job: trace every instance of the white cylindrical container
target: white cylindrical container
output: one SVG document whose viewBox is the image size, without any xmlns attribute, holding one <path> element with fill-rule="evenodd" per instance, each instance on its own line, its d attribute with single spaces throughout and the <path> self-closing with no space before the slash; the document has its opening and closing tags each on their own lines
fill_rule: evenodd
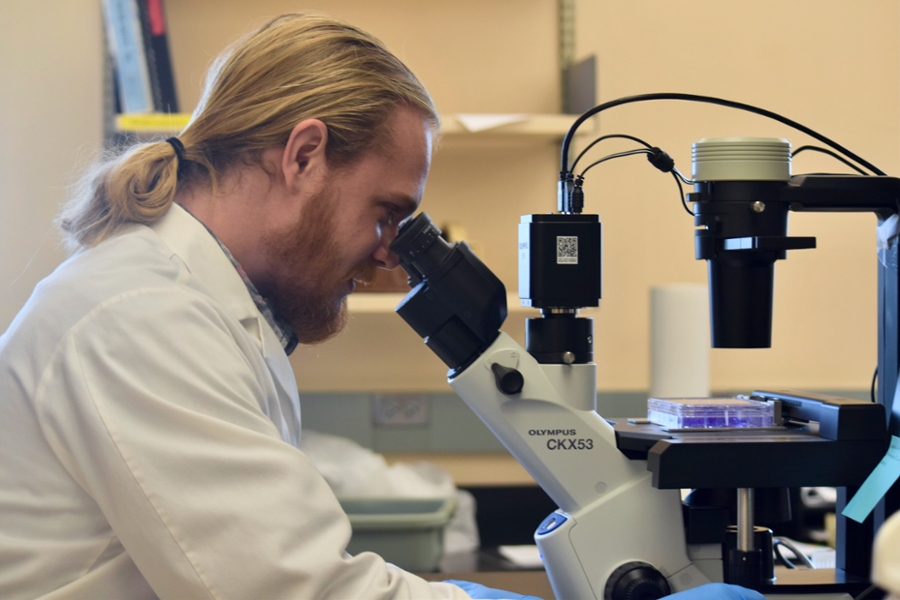
<svg viewBox="0 0 900 600">
<path fill-rule="evenodd" d="M 705 138 L 694 143 L 692 149 L 692 173 L 694 181 L 788 181 L 791 177 L 791 145 L 787 140 L 779 138 L 737 137 Z"/>
<path fill-rule="evenodd" d="M 710 393 L 709 385 L 709 361 L 710 333 L 708 287 L 703 284 L 673 284 L 651 288 L 650 350 L 650 396 L 660 398 L 685 397 L 708 397 Z"/>
</svg>

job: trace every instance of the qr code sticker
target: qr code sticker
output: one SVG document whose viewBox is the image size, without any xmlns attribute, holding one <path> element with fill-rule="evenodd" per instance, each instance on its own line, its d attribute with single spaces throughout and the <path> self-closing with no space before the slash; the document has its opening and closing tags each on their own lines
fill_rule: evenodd
<svg viewBox="0 0 900 600">
<path fill-rule="evenodd" d="M 578 240 L 577 236 L 557 236 L 557 264 L 578 264 Z"/>
</svg>

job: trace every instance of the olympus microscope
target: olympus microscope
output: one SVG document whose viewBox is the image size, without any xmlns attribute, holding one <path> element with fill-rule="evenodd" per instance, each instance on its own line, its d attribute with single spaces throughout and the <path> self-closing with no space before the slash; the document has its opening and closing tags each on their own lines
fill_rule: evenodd
<svg viewBox="0 0 900 600">
<path fill-rule="evenodd" d="M 838 516 L 837 567 L 827 585 L 781 586 L 773 579 L 769 531 L 753 525 L 761 494 L 802 486 L 836 486 L 839 511 L 885 454 L 889 433 L 900 435 L 900 402 L 894 402 L 900 347 L 897 223 L 900 210 L 900 182 L 817 132 L 771 112 L 722 99 L 682 94 L 651 94 L 618 99 L 593 108 L 575 122 L 563 142 L 557 213 L 523 215 L 518 227 L 519 295 L 523 305 L 540 309 L 540 317 L 527 319 L 525 347 L 499 329 L 507 315 L 505 287 L 463 242 L 448 244 L 424 212 L 404 225 L 392 246 L 414 287 L 395 310 L 449 367 L 448 382 L 559 507 L 541 523 L 534 535 L 557 598 L 621 600 L 657 598 L 711 581 L 738 583 L 770 594 L 855 593 L 867 585 L 873 536 L 880 523 L 900 508 L 900 491 L 897 484 L 862 525 Z M 708 262 L 713 347 L 770 347 L 774 264 L 790 250 L 815 247 L 815 238 L 787 236 L 788 211 L 874 212 L 884 244 L 879 251 L 878 399 L 872 403 L 782 391 L 755 390 L 747 399 L 773 408 L 774 420 L 770 427 L 705 429 L 666 427 L 643 420 L 597 414 L 592 320 L 577 315 L 580 308 L 598 306 L 601 293 L 601 224 L 597 215 L 584 213 L 583 174 L 576 174 L 568 153 L 575 130 L 590 117 L 618 105 L 655 100 L 705 101 L 768 116 L 815 138 L 872 173 L 861 175 L 790 175 L 790 143 L 777 138 L 712 138 L 694 143 L 692 182 L 683 178 L 666 153 L 631 136 L 617 136 L 639 141 L 653 166 L 691 183 L 694 220 L 696 258 Z M 724 491 L 736 506 L 704 501 L 704 490 Z M 679 490 L 695 489 L 684 503 Z"/>
</svg>

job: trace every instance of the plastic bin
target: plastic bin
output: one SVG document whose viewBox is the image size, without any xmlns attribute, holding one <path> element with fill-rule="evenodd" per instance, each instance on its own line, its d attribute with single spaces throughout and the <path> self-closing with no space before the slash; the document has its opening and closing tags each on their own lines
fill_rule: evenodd
<svg viewBox="0 0 900 600">
<path fill-rule="evenodd" d="M 433 499 L 384 498 L 380 499 L 345 499 L 339 500 L 350 521 L 353 532 L 347 551 L 353 555 L 366 551 L 377 553 L 386 561 L 411 572 L 431 572 L 437 570 L 443 553 L 443 533 L 456 508 L 456 498 Z"/>
</svg>

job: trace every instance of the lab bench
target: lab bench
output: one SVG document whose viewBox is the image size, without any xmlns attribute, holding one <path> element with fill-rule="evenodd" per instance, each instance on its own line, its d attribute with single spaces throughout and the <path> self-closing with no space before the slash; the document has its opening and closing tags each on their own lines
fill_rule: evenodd
<svg viewBox="0 0 900 600">
<path fill-rule="evenodd" d="M 518 570 L 516 571 L 488 571 L 420 574 L 425 579 L 431 581 L 439 581 L 450 579 L 473 581 L 491 587 L 524 594 L 529 594 L 545 600 L 556 600 L 545 571 L 541 570 Z M 784 567 L 775 567 L 778 583 L 787 586 L 809 585 L 808 593 L 828 593 L 829 584 L 834 581 L 834 569 L 788 569 Z M 781 594 L 790 593 L 790 589 L 782 588 L 773 593 Z M 804 595 L 797 595 L 798 600 L 802 599 Z"/>
<path fill-rule="evenodd" d="M 456 485 L 460 487 L 485 486 L 511 486 L 536 485 L 534 480 L 512 455 L 503 451 L 496 452 L 462 453 L 455 452 L 437 453 L 385 453 L 384 456 L 389 464 L 401 462 L 412 463 L 424 460 L 441 467 L 451 475 Z"/>
<path fill-rule="evenodd" d="M 516 571 L 488 571 L 445 573 L 434 573 L 420 574 L 425 579 L 431 581 L 442 581 L 448 579 L 453 579 L 471 581 L 493 588 L 535 596 L 544 600 L 556 600 L 545 570 L 518 570 Z"/>
</svg>

